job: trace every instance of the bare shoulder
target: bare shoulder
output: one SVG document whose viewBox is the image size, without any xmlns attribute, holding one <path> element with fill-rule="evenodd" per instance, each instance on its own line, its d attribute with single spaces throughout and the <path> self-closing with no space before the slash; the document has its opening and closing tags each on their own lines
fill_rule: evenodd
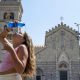
<svg viewBox="0 0 80 80">
<path fill-rule="evenodd" d="M 27 49 L 27 47 L 26 46 L 22 44 L 22 45 L 19 46 L 20 50 L 22 48 L 23 49 Z"/>
<path fill-rule="evenodd" d="M 26 46 L 24 45 L 20 45 L 18 48 L 18 53 L 28 55 L 28 51 Z"/>
</svg>

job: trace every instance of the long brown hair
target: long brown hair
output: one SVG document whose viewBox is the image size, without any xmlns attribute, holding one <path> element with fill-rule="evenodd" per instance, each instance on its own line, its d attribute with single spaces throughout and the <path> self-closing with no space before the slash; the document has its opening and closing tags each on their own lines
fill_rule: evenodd
<svg viewBox="0 0 80 80">
<path fill-rule="evenodd" d="M 32 77 L 36 72 L 36 59 L 34 51 L 34 47 L 32 42 L 32 38 L 31 40 L 30 38 L 26 32 L 25 31 L 24 36 L 25 42 L 22 44 L 25 44 L 28 50 L 28 56 L 27 63 L 25 69 L 23 73 L 23 76 L 27 76 Z"/>
</svg>

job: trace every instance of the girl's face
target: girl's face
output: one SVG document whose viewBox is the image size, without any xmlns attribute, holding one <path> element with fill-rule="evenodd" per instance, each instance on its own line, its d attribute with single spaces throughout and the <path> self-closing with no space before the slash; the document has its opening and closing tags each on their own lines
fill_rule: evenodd
<svg viewBox="0 0 80 80">
<path fill-rule="evenodd" d="M 19 33 L 14 33 L 13 36 L 13 44 L 20 44 L 24 42 L 23 34 Z"/>
</svg>

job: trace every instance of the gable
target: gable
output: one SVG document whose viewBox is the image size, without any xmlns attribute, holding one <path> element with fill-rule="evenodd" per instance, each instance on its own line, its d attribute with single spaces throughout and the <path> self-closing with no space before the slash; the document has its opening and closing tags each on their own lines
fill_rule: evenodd
<svg viewBox="0 0 80 80">
<path fill-rule="evenodd" d="M 65 41 L 66 42 L 68 43 L 66 44 L 70 44 L 70 41 L 74 42 L 73 41 L 77 43 L 78 41 L 78 35 L 77 37 L 78 32 L 73 30 L 68 27 L 67 28 L 65 24 L 60 24 L 62 25 L 59 24 L 57 28 L 53 29 L 50 31 L 46 33 L 45 40 L 45 45 L 51 47 L 53 47 L 55 50 L 56 46 L 55 48 L 56 44 L 56 43 L 60 43 L 61 44 L 62 42 L 62 45 L 64 41 L 65 44 L 66 45 Z M 55 46 L 52 46 L 53 45 Z"/>
<path fill-rule="evenodd" d="M 78 30 L 77 32 L 74 28 L 74 30 L 65 24 L 61 23 L 62 24 L 58 24 L 58 26 L 54 26 L 56 27 L 51 29 L 52 30 L 46 31 L 46 37 L 48 37 L 50 35 L 54 34 L 60 30 L 61 29 L 63 29 L 68 32 L 74 35 L 75 37 L 78 33 Z"/>
</svg>

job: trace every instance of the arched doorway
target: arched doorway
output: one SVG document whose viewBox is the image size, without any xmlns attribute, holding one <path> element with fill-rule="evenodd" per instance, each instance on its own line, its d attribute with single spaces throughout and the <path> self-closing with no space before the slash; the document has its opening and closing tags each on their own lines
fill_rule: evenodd
<svg viewBox="0 0 80 80">
<path fill-rule="evenodd" d="M 68 64 L 65 62 L 61 62 L 59 65 L 59 80 L 68 80 L 68 70 L 67 72 Z"/>
<path fill-rule="evenodd" d="M 69 80 L 67 79 L 68 75 L 67 77 L 67 71 L 63 70 L 65 71 L 61 71 L 59 72 L 60 78 L 60 80 Z"/>
<path fill-rule="evenodd" d="M 42 77 L 43 73 L 42 69 L 38 68 L 37 67 L 37 71 L 36 80 L 42 80 Z"/>
</svg>

